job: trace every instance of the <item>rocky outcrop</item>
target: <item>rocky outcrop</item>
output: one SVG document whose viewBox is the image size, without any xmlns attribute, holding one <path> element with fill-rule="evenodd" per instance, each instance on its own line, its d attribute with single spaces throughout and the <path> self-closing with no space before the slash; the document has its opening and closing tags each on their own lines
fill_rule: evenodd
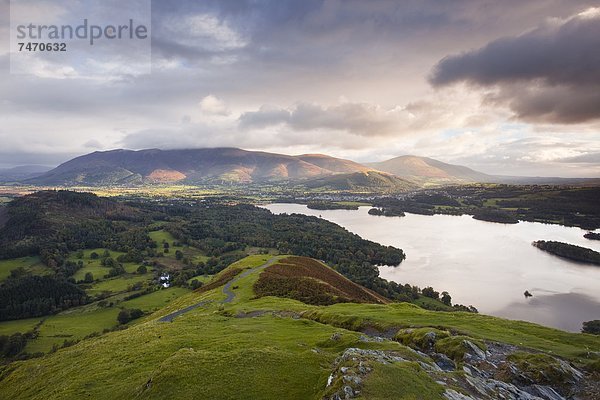
<svg viewBox="0 0 600 400">
<path fill-rule="evenodd" d="M 419 328 L 402 330 L 395 335 L 394 339 L 410 346 L 414 353 L 414 357 L 387 350 L 368 350 L 356 348 L 349 348 L 335 360 L 325 391 L 324 399 L 332 400 L 353 399 L 361 396 L 363 386 L 376 364 L 405 363 L 417 363 L 424 372 L 437 384 L 444 388 L 443 397 L 449 400 L 544 400 L 595 399 L 582 393 L 582 387 L 590 387 L 590 378 L 566 361 L 547 354 L 537 353 L 511 345 L 494 342 L 486 342 L 436 329 Z M 389 340 L 376 335 L 363 336 L 358 341 L 365 343 L 381 342 Z"/>
</svg>

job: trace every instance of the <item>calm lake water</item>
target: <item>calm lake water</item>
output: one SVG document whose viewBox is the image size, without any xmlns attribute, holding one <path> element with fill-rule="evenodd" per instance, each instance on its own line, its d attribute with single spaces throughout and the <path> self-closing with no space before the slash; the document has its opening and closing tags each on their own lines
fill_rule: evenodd
<svg viewBox="0 0 600 400">
<path fill-rule="evenodd" d="M 600 241 L 583 239 L 584 230 L 556 225 L 526 222 L 510 225 L 478 221 L 469 216 L 450 216 L 442 215 L 428 216 L 408 214 L 404 217 L 392 217 L 372 216 L 368 214 L 369 207 L 360 207 L 358 211 L 338 210 L 310 210 L 305 205 L 291 204 L 271 204 L 264 207 L 275 213 L 296 213 L 318 216 L 342 226 L 366 239 L 403 249 L 407 257 L 398 267 L 380 266 L 380 274 L 384 279 L 421 286 L 432 286 L 439 291 L 448 290 L 454 302 L 477 307 L 481 313 L 513 319 L 530 321 L 570 331 L 579 331 L 583 321 L 600 319 L 600 267 L 572 262 L 551 255 L 532 246 L 531 242 L 537 240 L 555 240 L 587 247 L 600 252 Z M 528 289 L 534 296 L 526 300 L 523 294 Z"/>
</svg>

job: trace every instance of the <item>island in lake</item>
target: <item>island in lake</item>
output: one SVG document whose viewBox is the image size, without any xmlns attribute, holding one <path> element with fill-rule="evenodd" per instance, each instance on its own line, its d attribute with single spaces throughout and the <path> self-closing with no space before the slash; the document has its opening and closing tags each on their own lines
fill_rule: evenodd
<svg viewBox="0 0 600 400">
<path fill-rule="evenodd" d="M 555 255 L 575 261 L 600 265 L 600 253 L 588 248 L 583 247 L 561 242 L 540 240 L 532 243 L 535 247 Z"/>
</svg>

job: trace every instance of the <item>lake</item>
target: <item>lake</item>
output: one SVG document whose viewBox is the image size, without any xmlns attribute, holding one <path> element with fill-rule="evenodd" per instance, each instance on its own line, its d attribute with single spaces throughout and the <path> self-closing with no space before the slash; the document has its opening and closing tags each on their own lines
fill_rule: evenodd
<svg viewBox="0 0 600 400">
<path fill-rule="evenodd" d="M 271 204 L 264 207 L 275 213 L 296 213 L 318 216 L 342 226 L 366 239 L 403 249 L 407 257 L 398 267 L 380 266 L 380 277 L 400 283 L 408 283 L 422 287 L 431 286 L 438 291 L 449 291 L 454 303 L 475 306 L 481 313 L 513 319 L 524 320 L 575 332 L 580 331 L 582 322 L 600 318 L 600 267 L 572 262 L 544 252 L 531 245 L 534 240 L 556 240 L 590 248 L 600 252 L 600 242 L 583 238 L 585 231 L 577 228 L 530 222 L 508 225 L 474 220 L 471 216 L 423 215 L 408 214 L 404 217 L 372 216 L 368 214 L 369 207 L 361 207 L 357 210 L 312 210 L 300 204 Z M 526 299 L 523 293 L 528 289 L 534 296 Z"/>
</svg>

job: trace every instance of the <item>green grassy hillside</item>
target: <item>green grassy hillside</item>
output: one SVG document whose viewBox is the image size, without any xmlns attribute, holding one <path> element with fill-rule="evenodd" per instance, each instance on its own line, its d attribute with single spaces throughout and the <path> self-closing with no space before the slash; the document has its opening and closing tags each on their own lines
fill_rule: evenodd
<svg viewBox="0 0 600 400">
<path fill-rule="evenodd" d="M 111 332 L 88 339 L 40 358 L 15 362 L 0 368 L 0 398 L 13 399 L 165 399 L 321 399 L 352 391 L 352 398 L 379 399 L 443 399 L 443 393 L 473 394 L 465 372 L 459 365 L 471 366 L 474 361 L 466 355 L 475 353 L 469 343 L 488 349 L 489 357 L 500 357 L 497 348 L 507 353 L 498 363 L 510 363 L 509 354 L 521 365 L 527 365 L 529 352 L 547 352 L 560 368 L 565 363 L 563 375 L 569 374 L 570 363 L 585 373 L 577 382 L 593 382 L 592 365 L 600 348 L 600 338 L 596 336 L 568 333 L 527 323 L 462 312 L 440 312 L 428 311 L 411 304 L 378 304 L 344 303 L 327 306 L 308 305 L 297 300 L 269 296 L 257 298 L 253 289 L 266 269 L 286 256 L 255 255 L 236 262 L 213 278 L 216 287 L 182 294 L 165 307 L 133 324 L 126 330 Z M 435 351 L 449 356 L 457 365 L 457 369 L 446 373 L 437 367 L 425 343 L 437 335 L 441 339 L 435 343 Z M 496 398 L 493 391 L 480 398 Z M 323 284 L 336 284 L 323 282 L 314 273 L 312 278 Z M 162 300 L 157 299 L 153 306 L 159 306 Z"/>
</svg>

